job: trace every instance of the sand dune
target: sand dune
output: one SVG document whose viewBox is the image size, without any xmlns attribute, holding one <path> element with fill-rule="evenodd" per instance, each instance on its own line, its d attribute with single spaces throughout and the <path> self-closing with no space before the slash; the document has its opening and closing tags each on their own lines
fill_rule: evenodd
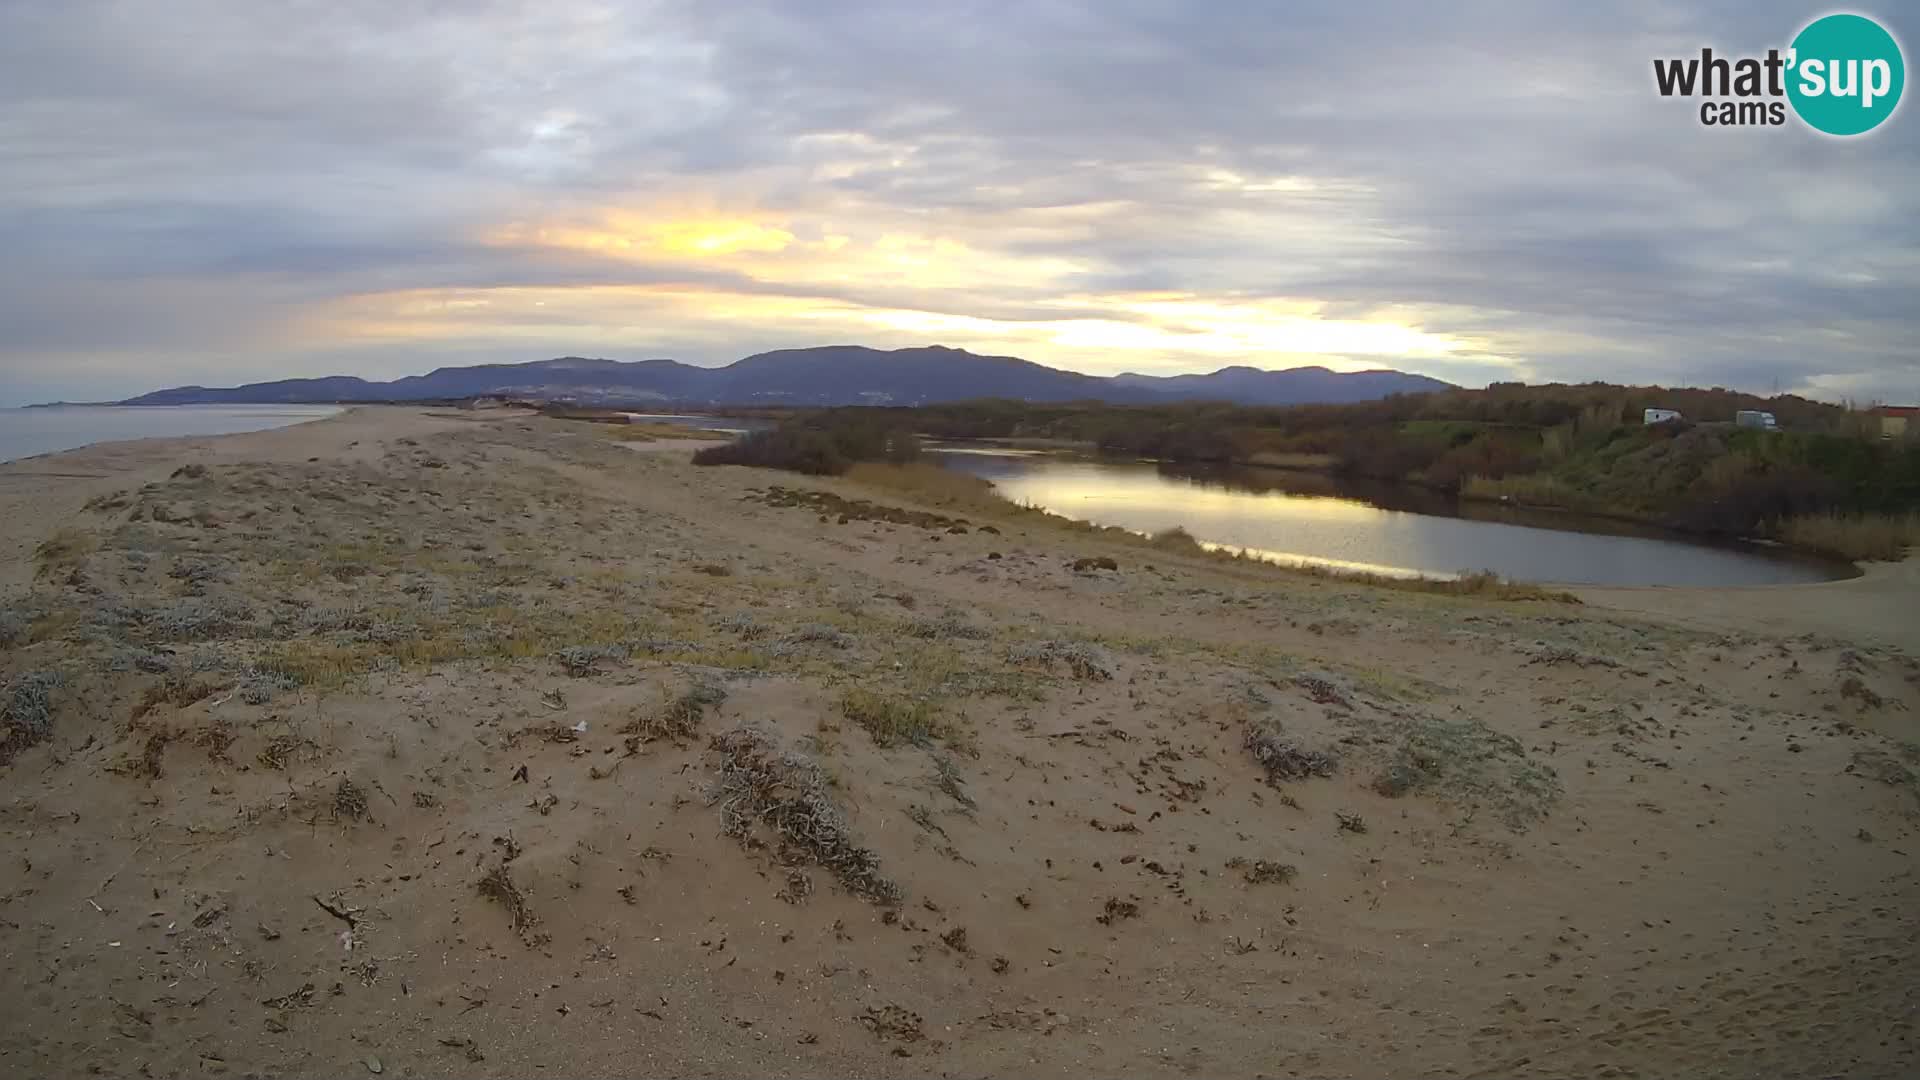
<svg viewBox="0 0 1920 1080">
<path fill-rule="evenodd" d="M 637 454 L 589 427 L 531 417 L 367 409 L 277 432 L 106 446 L 0 469 L 0 675 L 6 679 L 0 937 L 10 1006 L 0 1013 L 0 1071 L 10 1075 L 686 1075 L 1913 1076 L 1919 1069 L 1920 674 L 1906 567 L 1826 587 L 1718 592 L 1587 590 L 1587 604 L 1515 604 L 1372 589 L 1110 543 L 1024 518 L 970 518 L 829 481 L 688 464 L 684 447 Z M 1070 568 L 1103 554 L 1118 570 Z"/>
</svg>

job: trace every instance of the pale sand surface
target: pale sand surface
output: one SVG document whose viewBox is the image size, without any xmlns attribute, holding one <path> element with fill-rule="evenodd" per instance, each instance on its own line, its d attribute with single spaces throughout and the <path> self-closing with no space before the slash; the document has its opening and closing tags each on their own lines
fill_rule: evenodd
<svg viewBox="0 0 1920 1080">
<path fill-rule="evenodd" d="M 56 675 L 47 736 L 1 765 L 0 1075 L 207 1075 L 1056 1075 L 1902 1077 L 1920 1074 L 1920 720 L 1911 563 L 1831 585 L 1761 590 L 1583 590 L 1586 605 L 1497 603 L 1363 588 L 1150 550 L 1013 517 L 945 523 L 768 493 L 769 485 L 912 507 L 842 482 L 687 464 L 687 445 L 622 446 L 583 426 L 526 416 L 363 409 L 299 427 L 228 437 L 114 444 L 0 468 L 0 671 L 17 733 L 33 673 Z M 850 844 L 827 850 L 724 829 L 726 812 L 761 808 L 719 781 L 747 758 L 708 741 L 746 726 L 817 773 Z M 1333 775 L 1269 781 L 1246 743 L 1249 730 L 1338 758 Z M 901 902 L 874 904 L 835 879 L 851 848 L 866 848 Z M 845 714 L 890 702 L 891 746 Z M 573 645 L 605 652 L 578 675 L 554 655 Z M 480 885 L 490 877 L 519 891 L 526 922 Z M 792 797 L 805 775 L 790 769 L 759 796 Z M 1071 559 L 1097 554 L 1120 569 L 1073 572 Z M 1262 862 L 1293 866 L 1291 881 L 1257 881 Z"/>
<path fill-rule="evenodd" d="M 1649 615 L 1704 629 L 1759 632 L 1778 635 L 1811 633 L 1846 640 L 1873 642 L 1920 655 L 1920 555 L 1899 563 L 1868 563 L 1861 576 L 1843 581 L 1799 585 L 1714 589 L 1626 588 L 1581 588 L 1574 590 L 1588 604 Z"/>
</svg>

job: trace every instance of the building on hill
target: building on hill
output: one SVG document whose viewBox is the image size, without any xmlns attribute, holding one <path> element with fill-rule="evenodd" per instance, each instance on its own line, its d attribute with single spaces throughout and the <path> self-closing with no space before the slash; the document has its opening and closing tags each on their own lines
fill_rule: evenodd
<svg viewBox="0 0 1920 1080">
<path fill-rule="evenodd" d="M 1876 406 L 1871 412 L 1879 418 L 1881 437 L 1887 439 L 1902 438 L 1920 429 L 1920 406 L 1883 406 Z"/>
</svg>

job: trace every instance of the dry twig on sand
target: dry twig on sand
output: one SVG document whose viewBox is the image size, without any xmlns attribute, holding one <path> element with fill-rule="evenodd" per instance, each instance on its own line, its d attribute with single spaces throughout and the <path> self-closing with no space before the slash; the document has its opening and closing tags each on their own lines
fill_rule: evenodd
<svg viewBox="0 0 1920 1080">
<path fill-rule="evenodd" d="M 740 727 L 714 737 L 709 746 L 721 755 L 720 774 L 713 801 L 720 806 L 724 832 L 751 847 L 763 831 L 770 832 L 781 847 L 782 862 L 808 861 L 830 869 L 848 890 L 877 904 L 895 904 L 902 898 L 899 887 L 880 873 L 878 856 L 855 841 L 843 814 L 830 795 L 828 779 L 816 763 L 798 752 L 781 750 L 771 736 L 753 727 Z"/>
<path fill-rule="evenodd" d="M 1337 767 L 1337 759 L 1325 752 L 1303 748 L 1285 738 L 1277 725 L 1269 723 L 1251 723 L 1245 732 L 1244 744 L 1259 764 L 1266 770 L 1269 784 L 1276 784 L 1280 781 L 1332 776 Z"/>
<path fill-rule="evenodd" d="M 482 896 L 500 903 L 509 912 L 513 929 L 529 947 L 537 947 L 548 940 L 547 935 L 538 931 L 539 919 L 514 881 L 504 862 L 491 869 L 478 883 L 478 889 Z"/>
</svg>

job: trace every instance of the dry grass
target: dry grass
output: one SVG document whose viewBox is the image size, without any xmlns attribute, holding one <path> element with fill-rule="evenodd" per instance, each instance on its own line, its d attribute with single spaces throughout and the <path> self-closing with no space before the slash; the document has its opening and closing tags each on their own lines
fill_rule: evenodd
<svg viewBox="0 0 1920 1080">
<path fill-rule="evenodd" d="M 927 504 L 944 508 L 959 508 L 981 513 L 1002 513 L 1018 507 L 999 496 L 988 481 L 976 476 L 928 463 L 893 464 L 875 463 L 859 463 L 846 472 L 846 478 L 862 485 L 901 493 Z"/>
<path fill-rule="evenodd" d="M 1541 601 L 1580 605 L 1581 600 L 1572 593 L 1526 582 L 1507 581 L 1491 571 L 1462 572 L 1453 579 L 1393 579 L 1363 574 L 1330 574 L 1342 581 L 1359 581 L 1384 587 L 1440 595 L 1467 596 L 1506 601 Z"/>
<path fill-rule="evenodd" d="M 24 605 L 0 607 L 0 648 L 10 648 L 24 641 L 30 643 L 34 640 L 33 636 L 34 628 L 44 617 L 37 606 Z"/>
<path fill-rule="evenodd" d="M 1226 863 L 1227 869 L 1240 870 L 1245 881 L 1250 884 L 1288 883 L 1296 877 L 1298 872 L 1297 867 L 1291 864 L 1262 859 L 1250 860 L 1240 857 L 1235 857 Z"/>
<path fill-rule="evenodd" d="M 1332 468 L 1338 461 L 1336 455 L 1320 453 L 1268 451 L 1257 451 L 1246 458 L 1246 464 L 1263 467 L 1302 470 L 1319 470 Z"/>
<path fill-rule="evenodd" d="M 165 705 L 175 708 L 183 708 L 213 695 L 221 688 L 198 679 L 182 679 L 170 677 L 161 683 L 148 687 L 132 710 L 131 720 L 138 721 L 160 706 Z"/>
<path fill-rule="evenodd" d="M 579 733 L 574 727 L 562 722 L 542 723 L 523 728 L 508 735 L 507 744 L 513 746 L 526 739 L 533 738 L 549 744 L 569 744 L 579 742 Z"/>
<path fill-rule="evenodd" d="M 288 765 L 305 744 L 298 738 L 288 735 L 278 735 L 271 738 L 256 758 L 263 767 L 283 773 Z"/>
<path fill-rule="evenodd" d="M 140 757 L 136 760 L 130 763 L 126 771 L 131 775 L 151 779 L 160 779 L 164 774 L 165 749 L 172 738 L 168 732 L 157 731 L 150 734 L 144 744 Z"/>
<path fill-rule="evenodd" d="M 985 640 L 991 637 L 991 630 L 971 624 L 960 614 L 949 611 L 937 616 L 923 617 L 907 623 L 903 630 L 909 636 L 924 640 L 946 640 L 950 639 Z"/>
<path fill-rule="evenodd" d="M 1896 561 L 1904 557 L 1909 549 L 1920 546 L 1920 511 L 1903 514 L 1867 514 L 1863 515 L 1827 514 L 1797 516 L 1783 520 L 1775 528 L 1776 538 L 1794 547 L 1835 555 L 1851 560 Z"/>
<path fill-rule="evenodd" d="M 73 528 L 62 528 L 36 546 L 34 550 L 34 559 L 44 574 L 58 568 L 78 567 L 86 557 L 100 547 L 100 541 L 94 534 Z"/>
<path fill-rule="evenodd" d="M 290 680 L 298 686 L 325 689 L 336 688 L 369 672 L 382 650 L 371 644 L 338 645 L 309 639 L 284 643 L 271 650 L 256 665 L 260 671 Z"/>
<path fill-rule="evenodd" d="M 1892 786 L 1908 788 L 1920 797 L 1920 772 L 1916 772 L 1916 766 L 1920 766 L 1920 743 L 1893 742 L 1884 748 L 1874 748 L 1855 751 L 1845 771 Z"/>
<path fill-rule="evenodd" d="M 780 847 L 779 860 L 790 868 L 806 861 L 828 868 L 849 891 L 872 902 L 891 905 L 902 899 L 900 887 L 880 873 L 878 856 L 855 841 L 844 815 L 830 794 L 831 780 L 818 764 L 797 752 L 782 750 L 769 734 L 744 726 L 714 737 L 710 746 L 720 755 L 719 778 L 713 802 L 720 806 L 724 832 L 749 848 L 765 847 L 769 840 Z"/>
<path fill-rule="evenodd" d="M 85 622 L 85 614 L 76 608 L 45 614 L 33 620 L 26 629 L 24 639 L 27 644 L 37 644 L 42 642 L 62 639 Z M 0 646 L 8 643 L 0 640 Z"/>
<path fill-rule="evenodd" d="M 332 815 L 336 820 L 343 819 L 359 821 L 370 820 L 370 807 L 365 791 L 352 781 L 351 777 L 343 777 L 335 789 L 331 803 Z"/>
<path fill-rule="evenodd" d="M 1469 475 L 1462 484 L 1460 494 L 1466 498 L 1506 502 L 1527 506 L 1578 510 L 1595 508 L 1593 499 L 1549 473 L 1512 474 L 1498 479 Z"/>
<path fill-rule="evenodd" d="M 526 613 L 504 606 L 464 610 L 446 618 L 411 627 L 393 640 L 340 640 L 340 635 L 296 638 L 270 646 L 253 666 L 263 675 L 284 679 L 300 687 L 336 689 L 376 670 L 433 665 L 455 661 L 558 659 L 564 665 L 572 659 L 625 657 L 627 641 L 637 638 L 644 627 L 627 613 L 601 610 L 568 613 L 555 608 Z M 363 637 L 376 631 L 359 631 Z"/>
<path fill-rule="evenodd" d="M 955 639 L 921 639 L 899 634 L 894 647 L 886 656 L 902 678 L 901 690 L 912 698 L 936 702 L 978 696 L 996 696 L 1036 702 L 1044 699 L 1044 689 L 1052 677 L 1042 666 L 1012 667 L 993 662 L 988 655 L 967 646 L 954 647 Z M 968 734 L 957 729 L 949 733 L 958 742 L 965 744 Z"/>
<path fill-rule="evenodd" d="M 951 758 L 940 754 L 933 754 L 936 786 L 950 798 L 970 812 L 977 809 L 977 804 L 973 797 L 965 790 L 965 779 Z"/>
<path fill-rule="evenodd" d="M 1337 769 L 1338 761 L 1331 754 L 1301 747 L 1285 737 L 1277 724 L 1271 721 L 1258 721 L 1248 724 L 1243 737 L 1244 745 L 1267 773 L 1269 784 L 1277 785 L 1279 781 L 1332 776 Z"/>
<path fill-rule="evenodd" d="M 546 936 L 538 932 L 539 920 L 507 869 L 506 864 L 497 865 L 481 878 L 476 887 L 482 896 L 500 903 L 509 913 L 513 929 L 530 948 L 545 943 Z"/>
<path fill-rule="evenodd" d="M 7 685 L 4 698 L 0 698 L 0 765 L 7 764 L 21 751 L 44 740 L 51 733 L 52 721 L 51 691 L 61 684 L 61 675 L 50 670 L 22 675 Z"/>
<path fill-rule="evenodd" d="M 706 708 L 720 706 L 726 698 L 725 688 L 709 683 L 699 683 L 665 703 L 660 709 L 639 714 L 619 730 L 621 734 L 634 736 L 635 745 L 658 740 L 685 741 L 700 732 Z"/>
<path fill-rule="evenodd" d="M 623 442 L 649 442 L 661 440 L 693 439 L 707 441 L 725 441 L 734 437 L 725 432 L 666 424 L 640 423 L 600 423 L 593 425 L 596 433 L 611 440 Z"/>
<path fill-rule="evenodd" d="M 1110 657 L 1098 646 L 1082 642 L 1049 640 L 1016 644 L 1009 647 L 1006 653 L 1007 663 L 1018 666 L 1032 666 L 1050 669 L 1055 662 L 1062 663 L 1073 677 L 1082 681 L 1108 681 L 1113 679 L 1115 668 Z"/>
<path fill-rule="evenodd" d="M 1181 554 L 1205 554 L 1206 552 L 1198 540 L 1182 527 L 1175 526 L 1152 534 L 1148 539 L 1149 545 L 1157 549 Z"/>
<path fill-rule="evenodd" d="M 628 660 L 628 651 L 624 645 L 570 645 L 555 651 L 553 657 L 567 675 L 577 678 L 590 676 L 598 672 L 601 661 L 622 662 Z"/>
<path fill-rule="evenodd" d="M 615 441 L 644 443 L 656 441 L 660 436 L 652 430 L 650 425 L 597 424 L 593 426 L 596 435 Z"/>
<path fill-rule="evenodd" d="M 918 1042 L 924 1038 L 922 1027 L 923 1021 L 920 1016 L 897 1005 L 890 1004 L 883 1007 L 868 1006 L 866 1014 L 855 1018 L 880 1039 L 893 1039 L 903 1042 Z"/>
<path fill-rule="evenodd" d="M 1519 740 L 1494 730 L 1475 718 L 1408 717 L 1396 719 L 1375 735 L 1375 743 L 1386 742 L 1392 747 L 1382 760 L 1383 771 L 1371 781 L 1375 792 L 1391 797 L 1417 793 L 1460 805 L 1489 807 L 1511 830 L 1519 831 L 1545 816 L 1561 797 L 1562 787 L 1553 767 L 1533 758 Z"/>
<path fill-rule="evenodd" d="M 1508 581 L 1491 571 L 1464 571 L 1452 578 L 1401 577 L 1314 565 L 1296 565 L 1276 563 L 1258 555 L 1219 547 L 1207 547 L 1181 528 L 1175 527 L 1156 534 L 1146 542 L 1161 550 L 1238 563 L 1265 566 L 1287 574 L 1347 584 L 1434 595 L 1463 596 L 1502 601 L 1542 601 L 1572 604 L 1582 603 L 1574 594 L 1530 583 Z"/>
<path fill-rule="evenodd" d="M 866 730 L 879 747 L 888 748 L 904 744 L 927 746 L 935 739 L 950 739 L 954 736 L 953 728 L 940 716 L 938 708 L 927 701 L 855 687 L 844 693 L 837 704 L 839 713 Z"/>
</svg>

